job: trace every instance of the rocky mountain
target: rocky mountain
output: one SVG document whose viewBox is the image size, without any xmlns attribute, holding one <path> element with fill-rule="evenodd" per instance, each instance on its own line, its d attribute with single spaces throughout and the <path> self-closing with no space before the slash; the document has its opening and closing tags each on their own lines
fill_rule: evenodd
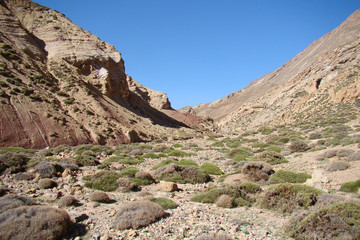
<svg viewBox="0 0 360 240">
<path fill-rule="evenodd" d="M 224 98 L 214 102 L 180 110 L 182 111 L 195 113 L 200 116 L 208 116 L 214 118 L 222 129 L 228 131 L 246 129 L 263 125 L 273 125 L 301 121 L 315 115 L 324 117 L 327 110 L 333 108 L 334 112 L 342 103 L 353 103 L 358 99 L 360 92 L 359 64 L 360 40 L 360 10 L 357 10 L 344 22 L 340 26 L 313 43 L 305 50 L 276 70 L 254 81 L 243 89 L 233 93 Z"/>
<path fill-rule="evenodd" d="M 145 87 L 126 75 L 124 61 L 120 53 L 112 45 L 101 40 L 96 36 L 74 24 L 61 13 L 39 5 L 28 0 L 0 0 L 0 93 L 1 97 L 0 106 L 2 114 L 0 116 L 0 146 L 17 146 L 39 148 L 64 144 L 75 145 L 84 143 L 103 144 L 111 144 L 128 143 L 136 141 L 147 141 L 168 136 L 177 137 L 179 128 L 182 134 L 193 131 L 187 126 L 192 125 L 202 129 L 210 123 L 198 117 L 193 117 L 186 123 L 187 115 L 179 113 L 173 110 L 166 94 L 155 91 Z M 181 118 L 180 122 L 169 115 L 175 115 Z"/>
</svg>

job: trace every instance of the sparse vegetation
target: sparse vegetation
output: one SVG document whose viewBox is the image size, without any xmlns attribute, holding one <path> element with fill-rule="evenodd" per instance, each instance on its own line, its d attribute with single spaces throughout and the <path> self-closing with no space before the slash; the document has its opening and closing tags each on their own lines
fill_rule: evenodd
<svg viewBox="0 0 360 240">
<path fill-rule="evenodd" d="M 302 183 L 306 182 L 306 180 L 311 178 L 311 175 L 306 173 L 296 173 L 291 171 L 283 170 L 279 170 L 274 173 L 274 174 L 270 176 L 269 181 L 269 182 L 273 184 L 286 183 Z"/>
<path fill-rule="evenodd" d="M 295 239 L 313 239 L 314 235 L 318 239 L 360 239 L 360 205 L 348 202 L 341 202 L 313 211 L 312 213 L 300 216 L 294 216 L 291 220 L 286 229 L 289 236 Z"/>
<path fill-rule="evenodd" d="M 154 198 L 150 200 L 152 201 L 150 202 L 153 202 L 159 205 L 164 209 L 166 210 L 169 209 L 174 209 L 178 207 L 178 204 L 172 200 L 167 198 Z"/>
<path fill-rule="evenodd" d="M 252 201 L 247 195 L 247 194 L 238 187 L 233 185 L 223 185 L 221 186 L 214 186 L 207 189 L 197 194 L 190 199 L 190 201 L 198 202 L 203 203 L 216 203 L 216 202 L 222 195 L 226 195 L 232 197 L 234 200 L 232 204 L 234 207 L 241 206 L 250 206 Z"/>
<path fill-rule="evenodd" d="M 98 190 L 105 191 L 115 191 L 118 186 L 117 180 L 120 176 L 121 175 L 117 173 L 112 171 L 103 171 L 105 170 L 97 172 L 93 175 L 88 175 L 83 177 L 84 182 L 85 180 L 85 185 L 86 187 Z"/>
<path fill-rule="evenodd" d="M 355 181 L 346 182 L 341 185 L 341 187 L 340 191 L 347 192 L 358 192 L 360 188 L 360 179 Z"/>
<path fill-rule="evenodd" d="M 280 184 L 273 186 L 268 190 L 265 193 L 259 200 L 257 203 L 260 207 L 264 208 L 271 209 L 285 213 L 291 213 L 297 209 L 302 208 L 306 209 L 311 206 L 315 204 L 319 195 L 323 193 L 323 191 L 314 188 L 306 185 L 298 184 L 292 184 L 287 183 L 283 184 Z"/>
<path fill-rule="evenodd" d="M 218 175 L 224 174 L 223 173 L 223 172 L 216 164 L 208 162 L 205 163 L 200 166 L 200 169 L 204 170 L 207 174 Z"/>
<path fill-rule="evenodd" d="M 288 163 L 288 160 L 284 159 L 286 158 L 280 154 L 280 153 L 272 151 L 266 151 L 261 153 L 260 153 L 254 156 L 252 160 L 257 161 L 262 161 L 267 163 L 271 165 L 275 165 L 283 163 Z"/>
</svg>

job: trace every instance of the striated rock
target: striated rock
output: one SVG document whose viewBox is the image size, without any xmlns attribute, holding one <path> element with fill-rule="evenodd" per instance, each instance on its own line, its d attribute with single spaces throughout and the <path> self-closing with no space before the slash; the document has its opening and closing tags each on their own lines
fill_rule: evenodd
<svg viewBox="0 0 360 240">
<path fill-rule="evenodd" d="M 75 145 L 92 143 L 114 145 L 142 141 L 149 141 L 164 135 L 173 134 L 187 125 L 160 111 L 164 109 L 171 109 L 170 102 L 165 94 L 146 88 L 126 75 L 124 63 L 121 54 L 112 45 L 101 40 L 89 32 L 81 29 L 60 13 L 27 0 L 4 0 L 0 6 L 0 43 L 2 54 L 0 54 L 0 82 L 10 78 L 9 87 L 1 90 L 0 110 L 7 114 L 1 114 L 0 118 L 3 128 L 0 147 L 13 146 L 20 146 L 28 148 L 41 148 L 58 146 L 62 144 Z M 11 89 L 16 87 L 20 90 L 15 93 L 10 93 Z"/>
</svg>

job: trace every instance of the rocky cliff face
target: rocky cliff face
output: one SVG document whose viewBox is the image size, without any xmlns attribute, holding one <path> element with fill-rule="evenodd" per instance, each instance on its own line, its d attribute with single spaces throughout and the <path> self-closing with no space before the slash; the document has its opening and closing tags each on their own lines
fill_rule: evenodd
<svg viewBox="0 0 360 240">
<path fill-rule="evenodd" d="M 309 47 L 278 69 L 254 81 L 242 90 L 235 92 L 224 98 L 212 103 L 195 106 L 190 110 L 201 116 L 209 116 L 214 118 L 224 130 L 242 129 L 259 126 L 265 124 L 277 124 L 284 121 L 291 122 L 299 120 L 300 116 L 310 114 L 330 104 L 349 102 L 353 102 L 358 98 L 359 80 L 359 60 L 360 16 L 360 10 L 356 10 L 343 24 L 313 43 Z"/>
<path fill-rule="evenodd" d="M 51 147 L 63 144 L 73 145 L 87 143 L 111 145 L 136 141 L 148 141 L 169 135 L 177 136 L 179 128 L 183 134 L 192 131 L 185 124 L 170 117 L 160 110 L 172 108 L 165 94 L 146 88 L 126 75 L 123 60 L 120 53 L 112 46 L 74 24 L 62 14 L 27 0 L 0 0 L 0 6 L 0 107 L 2 113 L 0 117 L 0 147 L 9 146 L 18 146 L 36 148 Z"/>
</svg>

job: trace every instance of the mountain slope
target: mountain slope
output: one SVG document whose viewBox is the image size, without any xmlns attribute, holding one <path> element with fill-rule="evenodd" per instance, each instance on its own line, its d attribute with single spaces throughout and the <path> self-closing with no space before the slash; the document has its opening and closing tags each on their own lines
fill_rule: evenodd
<svg viewBox="0 0 360 240">
<path fill-rule="evenodd" d="M 18 146 L 36 148 L 66 144 L 73 145 L 86 143 L 101 144 L 117 144 L 138 141 L 148 141 L 168 135 L 177 136 L 177 129 L 182 129 L 182 132 L 192 132 L 186 125 L 162 112 L 165 107 L 169 112 L 173 111 L 165 94 L 149 89 L 134 81 L 125 74 L 124 62 L 119 52 L 112 46 L 74 24 L 62 14 L 27 0 L 0 0 L 0 7 L 0 101 L 0 106 L 2 113 L 0 117 L 0 147 L 9 146 Z"/>
<path fill-rule="evenodd" d="M 254 81 L 240 91 L 235 92 L 220 100 L 207 104 L 203 104 L 196 106 L 189 110 L 201 116 L 208 116 L 218 120 L 220 125 L 233 128 L 244 127 L 248 125 L 250 120 L 251 126 L 260 125 L 265 122 L 270 123 L 284 113 L 275 107 L 275 102 L 284 97 L 281 93 L 297 87 L 299 84 L 308 85 L 314 84 L 318 79 L 319 72 L 323 67 L 328 70 L 335 67 L 336 63 L 336 59 L 328 64 L 334 64 L 329 67 L 325 64 L 328 59 L 336 58 L 339 60 L 344 56 L 338 53 L 344 51 L 344 55 L 351 54 L 351 57 L 356 59 L 359 51 L 357 43 L 360 36 L 360 10 L 357 10 L 342 24 L 334 30 L 313 43 L 302 52 L 275 71 L 264 76 Z M 324 76 L 328 73 L 335 85 L 341 84 L 337 81 L 342 81 L 340 77 L 335 78 L 330 76 L 343 74 L 343 69 L 323 72 Z M 276 113 L 268 113 L 269 116 L 261 116 L 253 113 L 262 112 L 265 108 L 267 113 L 271 109 L 276 109 Z M 352 68 L 356 71 L 357 60 L 346 62 L 352 66 L 346 64 L 346 68 Z M 347 48 L 346 44 L 351 44 L 353 53 L 345 53 Z M 293 120 L 293 116 L 287 116 L 288 120 Z M 263 121 L 259 121 L 259 118 L 267 118 Z M 312 90 L 304 90 L 309 94 Z M 241 120 L 242 116 L 248 120 Z M 244 117 L 249 115 L 253 115 L 253 117 Z M 350 88 L 353 86 L 347 85 L 345 86 Z M 357 76 L 356 81 L 359 81 Z M 317 94 L 322 94 L 318 91 Z M 304 73 L 309 72 L 309 74 Z"/>
</svg>

